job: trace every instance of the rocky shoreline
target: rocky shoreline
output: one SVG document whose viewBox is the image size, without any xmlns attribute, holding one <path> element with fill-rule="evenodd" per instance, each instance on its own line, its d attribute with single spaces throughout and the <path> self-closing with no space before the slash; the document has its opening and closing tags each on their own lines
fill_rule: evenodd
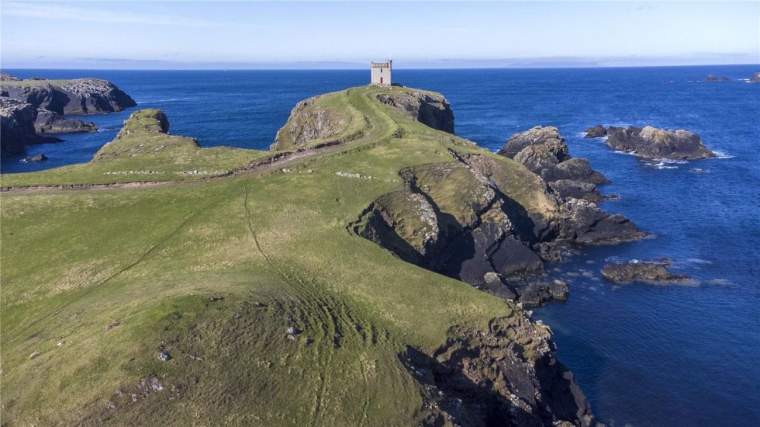
<svg viewBox="0 0 760 427">
<path fill-rule="evenodd" d="M 0 79 L 0 119 L 2 119 L 2 143 L 0 149 L 3 153 L 16 154 L 23 153 L 26 145 L 44 142 L 54 142 L 59 140 L 50 134 L 86 132 L 96 131 L 96 127 L 94 123 L 78 119 L 68 119 L 67 115 L 80 115 L 116 112 L 136 105 L 135 101 L 124 92 L 110 82 L 98 79 L 53 80 L 39 79 L 20 79 L 3 73 Z"/>
</svg>

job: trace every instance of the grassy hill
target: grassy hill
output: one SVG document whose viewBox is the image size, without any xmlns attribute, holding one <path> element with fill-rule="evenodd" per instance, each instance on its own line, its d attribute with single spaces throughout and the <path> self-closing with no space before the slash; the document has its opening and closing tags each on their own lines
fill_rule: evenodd
<svg viewBox="0 0 760 427">
<path fill-rule="evenodd" d="M 430 417 L 424 384 L 399 358 L 410 347 L 431 355 L 452 336 L 453 327 L 485 328 L 497 316 L 522 324 L 525 314 L 512 304 L 461 282 L 412 265 L 346 229 L 373 200 L 402 187 L 401 170 L 453 159 L 450 150 L 493 157 L 513 179 L 515 198 L 526 197 L 526 205 L 544 208 L 518 177 L 535 177 L 516 162 L 490 154 L 453 135 L 437 131 L 376 100 L 377 93 L 408 89 L 364 87 L 339 92 L 324 98 L 328 108 L 341 112 L 340 144 L 311 144 L 298 148 L 289 140 L 276 152 L 198 147 L 192 139 L 164 133 L 161 113 L 149 110 L 133 114 L 118 138 L 103 148 L 91 162 L 34 173 L 2 176 L 2 272 L 2 409 L 4 425 L 137 425 L 220 425 L 414 425 Z M 40 186 L 33 191 L 22 191 L 24 186 Z M 532 332 L 546 329 L 531 324 Z"/>
</svg>

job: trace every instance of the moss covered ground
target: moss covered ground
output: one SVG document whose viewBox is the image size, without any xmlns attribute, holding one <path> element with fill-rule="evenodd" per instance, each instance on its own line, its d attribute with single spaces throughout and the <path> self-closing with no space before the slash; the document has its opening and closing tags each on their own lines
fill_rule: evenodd
<svg viewBox="0 0 760 427">
<path fill-rule="evenodd" d="M 493 156 L 462 139 L 429 128 L 374 100 L 377 91 L 406 89 L 352 88 L 330 99 L 330 106 L 363 115 L 362 135 L 335 150 L 306 157 L 261 174 L 239 174 L 209 181 L 179 172 L 189 170 L 232 170 L 271 153 L 227 148 L 200 149 L 187 138 L 137 131 L 107 149 L 141 148 L 126 154 L 37 173 L 2 176 L 2 186 L 169 180 L 164 186 L 68 191 L 5 192 L 0 195 L 1 232 L 2 422 L 8 425 L 139 425 L 416 425 L 422 403 L 419 385 L 399 361 L 398 354 L 408 345 L 429 351 L 443 343 L 452 325 L 483 324 L 495 316 L 510 315 L 514 306 L 460 282 L 403 262 L 374 243 L 350 233 L 347 228 L 373 200 L 404 185 L 398 174 L 404 168 L 452 160 L 450 150 Z M 522 166 L 508 159 L 498 159 L 511 176 L 528 176 Z M 513 181 L 513 192 L 531 202 L 523 181 Z M 105 174 L 124 170 L 156 172 L 149 174 Z M 172 358 L 162 362 L 158 356 L 163 350 Z"/>
</svg>

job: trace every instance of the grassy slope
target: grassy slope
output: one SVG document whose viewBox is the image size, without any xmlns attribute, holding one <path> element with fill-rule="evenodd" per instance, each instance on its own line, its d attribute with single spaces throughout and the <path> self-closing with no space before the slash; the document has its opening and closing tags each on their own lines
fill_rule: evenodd
<svg viewBox="0 0 760 427">
<path fill-rule="evenodd" d="M 69 423 L 86 416 L 89 423 L 249 423 L 271 425 L 404 425 L 412 423 L 421 404 L 418 387 L 396 358 L 406 344 L 430 350 L 443 342 L 453 324 L 480 323 L 511 311 L 509 304 L 467 285 L 402 262 L 373 243 L 348 233 L 345 228 L 376 197 L 400 187 L 400 168 L 451 159 L 448 148 L 484 153 L 460 139 L 425 127 L 372 100 L 372 94 L 381 88 L 359 88 L 347 91 L 343 100 L 365 116 L 372 127 L 340 153 L 310 158 L 284 172 L 154 188 L 2 195 L 2 403 L 3 421 L 13 424 Z M 90 164 L 25 175 L 28 183 L 99 179 L 98 165 Z M 165 390 L 146 394 L 138 386 L 141 379 L 157 376 Z M 292 324 L 305 331 L 295 342 L 288 339 L 284 330 Z M 174 357 L 168 362 L 159 362 L 157 356 L 161 343 Z M 523 167 L 506 160 L 507 167 L 519 176 Z M 337 172 L 360 173 L 364 178 L 341 177 Z M 116 410 L 107 410 L 106 399 L 115 403 Z M 391 137 L 402 126 L 404 138 Z M 133 391 L 138 397 L 134 404 L 129 396 Z"/>
</svg>

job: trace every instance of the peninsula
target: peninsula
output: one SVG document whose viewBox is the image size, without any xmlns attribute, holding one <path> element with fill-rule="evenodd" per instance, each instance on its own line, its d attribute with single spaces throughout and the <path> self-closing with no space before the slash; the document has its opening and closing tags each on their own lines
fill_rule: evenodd
<svg viewBox="0 0 760 427">
<path fill-rule="evenodd" d="M 497 155 L 455 135 L 452 110 L 442 94 L 400 87 L 367 86 L 322 95 L 297 104 L 270 151 L 199 147 L 193 138 L 170 134 L 170 118 L 157 109 L 133 112 L 116 138 L 100 150 L 89 163 L 2 177 L 3 296 L 2 300 L 3 416 L 9 424 L 149 424 L 378 425 L 593 425 L 596 419 L 572 375 L 556 358 L 551 329 L 532 318 L 524 307 L 567 292 L 539 282 L 544 261 L 559 259 L 564 246 L 610 244 L 642 238 L 645 234 L 623 217 L 603 212 L 592 200 L 593 186 L 605 182 L 584 160 L 571 158 L 556 128 L 531 129 L 543 138 L 513 137 Z M 581 193 L 567 192 L 568 186 L 581 186 Z"/>
</svg>

